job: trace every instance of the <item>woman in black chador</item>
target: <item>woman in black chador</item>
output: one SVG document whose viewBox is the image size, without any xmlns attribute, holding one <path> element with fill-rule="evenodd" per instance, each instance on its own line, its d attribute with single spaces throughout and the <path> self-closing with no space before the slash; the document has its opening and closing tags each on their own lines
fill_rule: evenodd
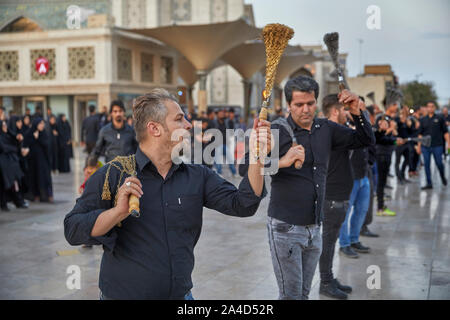
<svg viewBox="0 0 450 320">
<path fill-rule="evenodd" d="M 50 138 L 50 158 L 51 170 L 55 173 L 59 168 L 58 164 L 59 152 L 59 135 L 57 121 L 55 116 L 51 115 L 48 122 L 47 127 L 47 131 Z"/>
<path fill-rule="evenodd" d="M 32 123 L 31 129 L 28 131 L 24 141 L 24 147 L 29 148 L 30 152 L 28 157 L 28 161 L 30 181 L 30 188 L 33 194 L 35 201 L 48 202 L 53 202 L 53 194 L 50 163 L 49 146 L 49 138 L 47 133 L 45 130 L 45 123 L 42 118 L 36 117 Z"/>
<path fill-rule="evenodd" d="M 71 127 L 64 114 L 60 114 L 58 121 L 58 135 L 59 133 L 58 140 L 58 162 L 59 172 L 62 173 L 70 172 L 70 160 L 72 152 L 71 137 Z"/>
<path fill-rule="evenodd" d="M 23 177 L 20 184 L 22 194 L 23 194 L 26 199 L 30 192 L 28 174 L 28 163 L 27 159 L 29 152 L 29 148 L 24 148 L 23 143 L 28 130 L 30 129 L 30 126 L 26 126 L 24 125 L 22 117 L 16 116 L 12 116 L 9 120 L 8 127 L 9 132 L 15 137 L 19 152 L 18 153 L 20 167 L 23 173 Z M 30 198 L 33 199 L 33 197 Z"/>
<path fill-rule="evenodd" d="M 26 207 L 21 190 L 21 180 L 23 176 L 23 173 L 20 167 L 18 154 L 19 152 L 19 144 L 13 132 L 9 132 L 6 121 L 0 121 L 0 204 L 1 210 L 8 211 L 7 201 L 12 200 L 17 208 L 26 208 Z"/>
</svg>

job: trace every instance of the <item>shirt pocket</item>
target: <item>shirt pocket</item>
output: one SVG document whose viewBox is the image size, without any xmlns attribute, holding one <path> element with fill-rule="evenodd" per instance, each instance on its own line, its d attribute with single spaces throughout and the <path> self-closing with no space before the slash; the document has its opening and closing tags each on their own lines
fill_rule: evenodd
<svg viewBox="0 0 450 320">
<path fill-rule="evenodd" d="M 170 211 L 169 215 L 170 217 L 171 224 L 178 229 L 189 230 L 201 228 L 202 223 L 203 201 L 203 196 L 196 194 L 189 194 L 185 195 L 180 195 L 171 197 L 168 201 L 168 207 Z"/>
</svg>

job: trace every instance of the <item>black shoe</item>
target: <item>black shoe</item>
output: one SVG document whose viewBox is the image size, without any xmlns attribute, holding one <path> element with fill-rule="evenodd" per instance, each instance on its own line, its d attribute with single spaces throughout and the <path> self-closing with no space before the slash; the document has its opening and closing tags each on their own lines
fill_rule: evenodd
<svg viewBox="0 0 450 320">
<path fill-rule="evenodd" d="M 405 177 L 404 182 L 408 183 L 412 183 L 412 181 L 408 179 L 406 179 Z"/>
<path fill-rule="evenodd" d="M 427 185 L 423 187 L 422 186 L 421 190 L 426 190 L 433 189 L 432 185 Z"/>
<path fill-rule="evenodd" d="M 385 186 L 386 189 L 392 189 L 392 186 L 391 186 L 387 184 Z"/>
<path fill-rule="evenodd" d="M 405 185 L 406 182 L 402 179 L 399 179 L 398 182 L 400 185 Z"/>
<path fill-rule="evenodd" d="M 337 299 L 344 300 L 348 298 L 347 294 L 339 289 L 334 281 L 332 281 L 327 283 L 321 282 L 320 284 L 320 288 L 319 293 L 326 296 Z"/>
<path fill-rule="evenodd" d="M 360 242 L 355 243 L 351 244 L 351 248 L 355 249 L 353 250 L 359 253 L 370 253 L 370 248 L 368 247 L 363 246 Z"/>
<path fill-rule="evenodd" d="M 369 237 L 373 237 L 374 238 L 379 237 L 379 235 L 371 232 L 367 227 L 365 228 L 363 228 L 360 233 L 361 236 Z"/>
<path fill-rule="evenodd" d="M 338 289 L 342 291 L 343 292 L 347 293 L 351 293 L 352 291 L 352 287 L 346 285 L 342 285 L 338 280 L 337 278 L 333 279 L 333 283 L 334 281 Z"/>
<path fill-rule="evenodd" d="M 346 256 L 346 257 L 354 259 L 359 258 L 358 252 L 357 254 L 354 250 L 353 250 L 351 246 L 346 246 L 348 247 L 341 247 L 340 249 L 340 253 Z"/>
<path fill-rule="evenodd" d="M 388 173 L 388 177 L 394 177 L 394 175 L 390 173 Z"/>
<path fill-rule="evenodd" d="M 444 176 L 444 178 L 442 178 L 442 182 L 444 186 L 447 186 L 447 180 Z"/>
</svg>

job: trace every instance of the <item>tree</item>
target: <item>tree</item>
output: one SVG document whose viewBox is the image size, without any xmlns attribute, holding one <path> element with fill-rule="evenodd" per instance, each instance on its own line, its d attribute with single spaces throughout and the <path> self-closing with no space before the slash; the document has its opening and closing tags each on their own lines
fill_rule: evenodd
<svg viewBox="0 0 450 320">
<path fill-rule="evenodd" d="M 409 106 L 420 106 L 425 105 L 429 101 L 436 101 L 438 97 L 433 87 L 435 85 L 431 82 L 419 82 L 416 80 L 409 82 L 405 83 L 400 86 L 404 96 L 404 103 Z"/>
</svg>

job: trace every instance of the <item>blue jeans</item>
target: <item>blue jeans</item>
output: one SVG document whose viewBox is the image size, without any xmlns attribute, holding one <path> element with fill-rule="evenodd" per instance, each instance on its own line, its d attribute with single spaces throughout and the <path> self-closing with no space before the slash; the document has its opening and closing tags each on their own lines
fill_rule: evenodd
<svg viewBox="0 0 450 320">
<path fill-rule="evenodd" d="M 370 183 L 367 176 L 362 179 L 354 180 L 353 188 L 350 196 L 349 205 L 344 222 L 341 227 L 339 241 L 341 247 L 347 247 L 351 244 L 359 242 L 359 236 L 361 228 L 363 224 L 369 207 L 370 199 Z M 351 208 L 353 207 L 353 213 L 350 218 Z"/>
<path fill-rule="evenodd" d="M 279 300 L 306 300 L 308 299 L 314 274 L 321 254 L 322 246 L 322 238 L 320 232 L 320 227 L 317 225 L 306 226 L 292 225 L 276 219 L 268 217 L 268 229 L 269 243 L 273 266 L 279 290 Z"/>
<path fill-rule="evenodd" d="M 432 185 L 431 174 L 431 154 L 433 155 L 435 162 L 441 176 L 441 178 L 445 177 L 444 172 L 444 168 L 442 160 L 443 150 L 442 146 L 430 147 L 426 147 L 422 146 L 421 148 L 424 159 L 425 172 L 426 172 L 427 185 Z"/>
</svg>

